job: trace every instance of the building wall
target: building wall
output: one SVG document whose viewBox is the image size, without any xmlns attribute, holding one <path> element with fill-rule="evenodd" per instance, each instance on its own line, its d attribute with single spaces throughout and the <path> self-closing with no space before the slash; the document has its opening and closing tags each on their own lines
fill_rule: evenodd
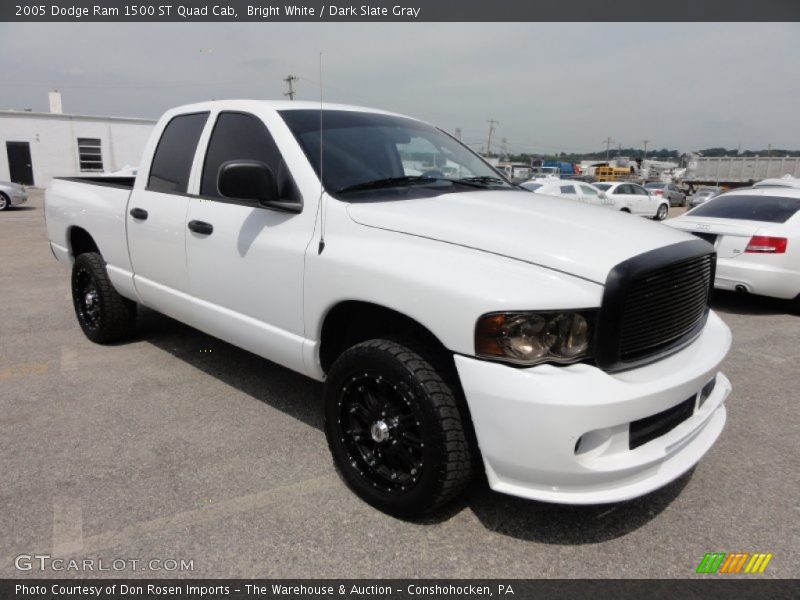
<svg viewBox="0 0 800 600">
<path fill-rule="evenodd" d="M 45 187 L 53 176 L 81 176 L 77 141 L 79 137 L 100 138 L 104 170 L 110 173 L 126 165 L 139 166 L 144 147 L 155 122 L 142 120 L 111 119 L 77 116 L 28 113 L 0 113 L 0 180 L 8 181 L 10 177 L 6 141 L 26 142 L 30 144 L 34 183 L 35 187 Z"/>
</svg>

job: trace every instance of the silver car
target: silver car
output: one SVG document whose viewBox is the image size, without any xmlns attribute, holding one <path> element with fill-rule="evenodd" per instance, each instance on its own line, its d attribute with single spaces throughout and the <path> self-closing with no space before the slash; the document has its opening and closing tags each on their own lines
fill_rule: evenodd
<svg viewBox="0 0 800 600">
<path fill-rule="evenodd" d="M 8 182 L 0 182 L 0 211 L 5 210 L 11 206 L 22 204 L 28 200 L 27 192 L 23 186 L 16 183 Z"/>
<path fill-rule="evenodd" d="M 686 206 L 686 196 L 675 184 L 658 182 L 646 183 L 645 187 L 651 195 L 661 196 L 669 201 L 670 206 Z"/>
<path fill-rule="evenodd" d="M 722 188 L 714 186 L 705 186 L 697 189 L 694 193 L 691 200 L 690 205 L 691 208 L 698 206 L 722 193 Z"/>
</svg>

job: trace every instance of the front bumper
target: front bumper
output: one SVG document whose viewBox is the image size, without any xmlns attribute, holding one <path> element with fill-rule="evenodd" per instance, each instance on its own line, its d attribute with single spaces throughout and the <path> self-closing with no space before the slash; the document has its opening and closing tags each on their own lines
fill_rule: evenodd
<svg viewBox="0 0 800 600">
<path fill-rule="evenodd" d="M 26 193 L 13 193 L 10 197 L 10 205 L 14 206 L 22 204 L 28 201 L 28 197 Z"/>
<path fill-rule="evenodd" d="M 695 465 L 720 435 L 726 419 L 724 401 L 731 389 L 728 379 L 718 370 L 731 345 L 729 328 L 712 312 L 703 333 L 691 344 L 675 354 L 654 363 L 628 371 L 611 374 L 584 363 L 565 367 L 546 365 L 522 369 L 456 355 L 456 367 L 467 399 L 491 489 L 501 492 L 542 501 L 571 504 L 592 504 L 622 501 L 648 493 L 672 481 Z M 694 409 L 691 416 L 666 433 L 634 449 L 629 449 L 629 424 L 665 411 L 694 397 Z M 701 389 L 716 377 L 716 384 L 700 407 L 698 399 Z"/>
</svg>

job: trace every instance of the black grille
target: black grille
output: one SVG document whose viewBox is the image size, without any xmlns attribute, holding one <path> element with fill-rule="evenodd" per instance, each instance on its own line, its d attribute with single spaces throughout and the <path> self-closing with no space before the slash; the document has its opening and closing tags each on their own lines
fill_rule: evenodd
<svg viewBox="0 0 800 600">
<path fill-rule="evenodd" d="M 692 397 L 675 406 L 660 413 L 630 423 L 629 432 L 629 449 L 634 449 L 650 441 L 666 434 L 691 416 L 694 412 L 695 396 Z"/>
<path fill-rule="evenodd" d="M 716 259 L 713 247 L 703 240 L 695 239 L 660 248 L 634 257 L 614 267 L 607 278 L 603 300 L 597 323 L 594 350 L 597 365 L 609 371 L 626 369 L 650 362 L 679 349 L 693 340 L 705 324 L 708 313 L 708 298 L 713 283 Z"/>
<path fill-rule="evenodd" d="M 620 358 L 624 361 L 635 359 L 643 355 L 652 354 L 670 345 L 694 329 L 705 318 L 711 281 L 712 265 L 711 254 L 678 262 L 645 274 L 634 281 L 629 289 L 623 314 L 620 341 Z"/>
</svg>

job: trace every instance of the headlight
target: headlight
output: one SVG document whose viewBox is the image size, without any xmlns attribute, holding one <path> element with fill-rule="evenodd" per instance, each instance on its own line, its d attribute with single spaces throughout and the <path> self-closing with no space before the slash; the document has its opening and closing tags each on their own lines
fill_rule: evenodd
<svg viewBox="0 0 800 600">
<path fill-rule="evenodd" d="M 492 313 L 482 316 L 477 322 L 475 336 L 476 353 L 479 357 L 498 359 L 518 364 L 529 365 L 545 362 L 572 363 L 583 359 L 587 356 L 591 339 L 592 311 L 577 312 L 565 311 L 563 312 L 538 312 Z"/>
</svg>

